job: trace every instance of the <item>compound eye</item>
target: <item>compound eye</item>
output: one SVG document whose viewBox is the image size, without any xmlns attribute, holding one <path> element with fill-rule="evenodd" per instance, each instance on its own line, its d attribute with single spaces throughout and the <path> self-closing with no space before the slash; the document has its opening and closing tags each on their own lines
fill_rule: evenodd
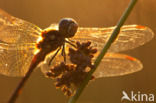
<svg viewBox="0 0 156 103">
<path fill-rule="evenodd" d="M 73 37 L 77 31 L 78 27 L 77 23 L 70 23 L 70 24 L 68 28 L 68 37 Z"/>
<path fill-rule="evenodd" d="M 65 19 L 61 19 L 59 25 L 59 32 L 67 38 L 73 37 L 75 34 L 78 28 L 78 25 L 75 20 L 74 20 L 70 18 L 63 18 Z"/>
</svg>

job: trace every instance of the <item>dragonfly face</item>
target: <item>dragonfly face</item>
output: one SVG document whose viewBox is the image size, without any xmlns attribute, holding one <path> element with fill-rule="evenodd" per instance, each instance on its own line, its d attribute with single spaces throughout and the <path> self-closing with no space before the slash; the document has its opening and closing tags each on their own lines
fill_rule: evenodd
<svg viewBox="0 0 156 103">
<path fill-rule="evenodd" d="M 50 30 L 46 32 L 37 26 L 24 20 L 14 17 L 4 11 L 0 9 L 0 73 L 4 75 L 11 76 L 24 76 L 28 70 L 30 64 L 37 46 L 38 49 L 48 50 L 47 51 L 51 55 L 50 51 L 55 51 L 59 46 L 63 45 L 66 38 L 70 38 L 75 41 L 85 42 L 89 40 L 95 48 L 97 48 L 100 52 L 103 47 L 107 41 L 111 34 L 114 29 L 114 27 L 101 28 L 79 27 L 75 21 L 71 19 L 63 19 L 59 24 L 59 28 L 57 24 L 54 24 L 49 27 Z M 144 26 L 136 25 L 126 25 L 121 28 L 119 36 L 109 49 L 109 51 L 114 53 L 108 53 L 102 61 L 101 64 L 95 73 L 95 77 L 117 76 L 132 73 L 141 70 L 143 66 L 140 61 L 134 58 L 121 54 L 116 54 L 115 52 L 123 51 L 135 48 L 140 46 L 151 40 L 154 36 L 154 34 L 150 28 Z M 44 73 L 48 68 L 49 54 L 41 67 Z M 56 57 L 53 63 L 61 62 L 60 57 Z M 42 38 L 42 40 L 38 41 L 39 38 Z M 50 47 L 52 49 L 46 49 Z"/>
<path fill-rule="evenodd" d="M 77 31 L 78 27 L 78 25 L 76 21 L 70 18 L 63 18 L 65 19 L 61 19 L 59 23 L 59 32 L 63 35 L 65 36 L 63 37 L 69 38 L 73 37 Z"/>
</svg>

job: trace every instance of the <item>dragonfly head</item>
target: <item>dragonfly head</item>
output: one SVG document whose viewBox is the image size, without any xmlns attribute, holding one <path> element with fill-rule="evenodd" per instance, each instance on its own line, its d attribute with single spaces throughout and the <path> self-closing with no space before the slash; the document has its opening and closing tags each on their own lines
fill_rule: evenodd
<svg viewBox="0 0 156 103">
<path fill-rule="evenodd" d="M 77 31 L 78 27 L 78 25 L 76 21 L 71 18 L 64 18 L 60 20 L 59 25 L 59 32 L 63 35 L 65 36 L 63 37 L 69 38 L 74 36 Z"/>
</svg>

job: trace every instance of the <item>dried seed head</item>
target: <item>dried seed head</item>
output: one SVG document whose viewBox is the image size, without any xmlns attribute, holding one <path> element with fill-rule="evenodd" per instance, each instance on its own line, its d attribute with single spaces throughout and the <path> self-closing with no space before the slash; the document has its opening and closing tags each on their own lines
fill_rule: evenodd
<svg viewBox="0 0 156 103">
<path fill-rule="evenodd" d="M 69 48 L 69 53 L 68 55 L 71 62 L 71 64 L 66 64 L 63 62 L 51 68 L 51 69 L 47 74 L 48 77 L 52 77 L 56 79 L 56 83 L 55 84 L 57 88 L 61 88 L 61 89 L 65 95 L 70 96 L 74 94 L 75 89 L 79 87 L 82 82 L 86 77 L 87 76 L 89 71 L 93 68 L 92 61 L 92 57 L 93 59 L 94 55 L 97 51 L 98 50 L 92 47 L 91 46 L 91 42 L 79 43 L 81 42 L 76 42 L 77 48 Z M 92 79 L 94 78 L 92 75 Z M 90 68 L 87 68 L 88 67 Z"/>
</svg>

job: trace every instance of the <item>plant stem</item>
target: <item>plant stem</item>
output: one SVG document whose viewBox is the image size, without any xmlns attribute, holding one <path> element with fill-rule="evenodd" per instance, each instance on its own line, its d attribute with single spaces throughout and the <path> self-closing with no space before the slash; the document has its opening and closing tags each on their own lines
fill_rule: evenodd
<svg viewBox="0 0 156 103">
<path fill-rule="evenodd" d="M 88 74 L 87 76 L 81 85 L 77 90 L 74 96 L 73 96 L 69 99 L 68 103 L 75 103 L 78 99 L 84 89 L 88 83 L 91 78 L 91 77 L 93 73 L 96 69 L 100 63 L 102 59 L 111 45 L 118 35 L 120 31 L 121 26 L 123 25 L 129 15 L 137 1 L 138 0 L 131 0 L 131 1 L 128 6 L 128 7 L 123 14 L 120 19 L 118 23 L 117 24 L 117 25 L 112 34 L 107 42 L 99 55 L 96 59 L 94 63 L 94 68 L 92 69 L 91 70 Z"/>
</svg>

